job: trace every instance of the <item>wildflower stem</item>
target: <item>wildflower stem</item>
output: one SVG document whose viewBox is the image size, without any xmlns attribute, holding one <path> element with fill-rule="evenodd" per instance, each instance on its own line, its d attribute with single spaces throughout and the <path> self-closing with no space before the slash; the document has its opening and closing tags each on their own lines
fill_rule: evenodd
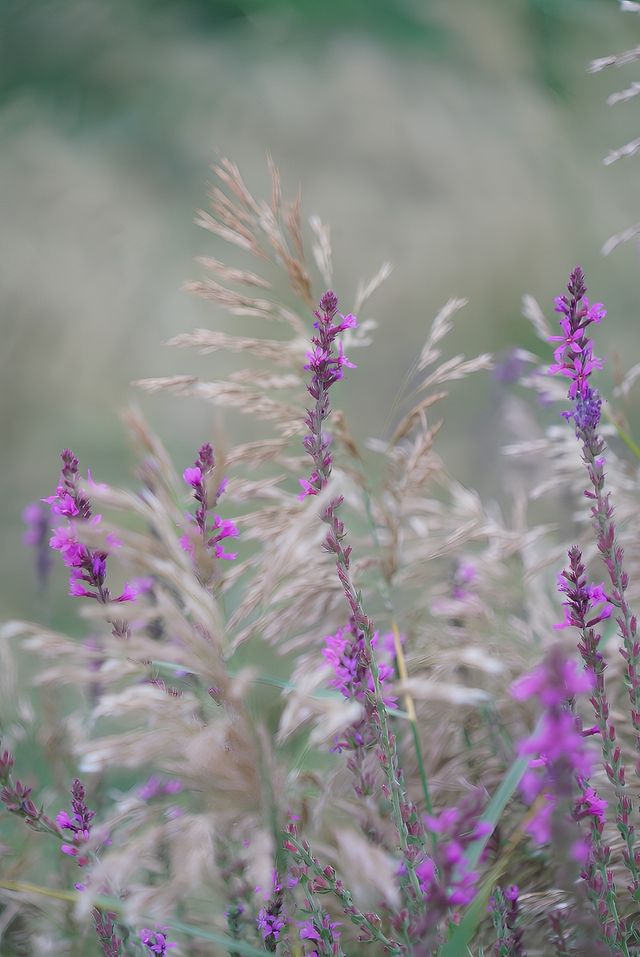
<svg viewBox="0 0 640 957">
<path fill-rule="evenodd" d="M 403 696 L 406 710 L 411 727 L 412 737 L 423 794 L 426 809 L 429 815 L 433 817 L 433 808 L 422 753 L 417 724 L 417 717 L 412 697 L 409 692 L 405 692 Z M 394 616 L 390 585 L 386 578 L 382 577 L 380 587 L 384 604 L 391 616 L 391 625 L 394 637 L 397 667 L 400 678 L 405 681 L 408 675 L 398 628 Z M 362 487 L 366 514 L 376 550 L 380 553 L 381 549 L 378 532 L 371 505 L 371 498 L 363 478 Z M 431 831 L 431 839 L 434 851 L 437 845 L 437 836 Z"/>
<path fill-rule="evenodd" d="M 581 638 L 578 644 L 578 650 L 589 672 L 593 675 L 594 683 L 590 699 L 594 712 L 600 737 L 604 770 L 614 790 L 616 801 L 616 824 L 624 845 L 623 858 L 632 878 L 632 894 L 640 887 L 640 875 L 636 861 L 635 838 L 635 828 L 630 822 L 632 803 L 626 786 L 624 766 L 621 749 L 617 744 L 615 724 L 611 721 L 605 683 L 606 662 L 600 649 L 601 635 L 595 629 L 595 625 L 608 618 L 612 609 L 608 601 L 599 609 L 600 604 L 605 596 L 600 586 L 590 586 L 587 581 L 586 570 L 579 546 L 574 546 L 568 551 L 569 565 L 559 578 L 561 592 L 568 597 L 564 604 L 566 622 L 578 628 Z"/>
<path fill-rule="evenodd" d="M 409 883 L 412 891 L 410 903 L 413 910 L 423 897 L 416 869 L 418 845 L 422 843 L 418 835 L 410 835 L 407 821 L 411 821 L 413 826 L 422 831 L 415 809 L 408 799 L 402 779 L 395 739 L 389 726 L 387 710 L 384 702 L 378 666 L 373 645 L 373 624 L 364 612 L 361 594 L 355 589 L 350 573 L 350 546 L 344 547 L 345 530 L 344 523 L 337 517 L 337 511 L 343 501 L 342 497 L 332 500 L 321 517 L 330 527 L 324 546 L 336 555 L 336 569 L 355 623 L 361 629 L 365 644 L 367 659 L 373 683 L 373 693 L 367 692 L 365 696 L 367 715 L 375 731 L 380 750 L 379 759 L 388 783 L 388 794 L 391 804 L 392 817 L 397 833 Z"/>
<path fill-rule="evenodd" d="M 406 710 L 411 727 L 419 774 L 425 801 L 425 806 L 429 815 L 433 816 L 433 807 L 428 786 L 417 727 L 417 717 L 413 700 L 409 692 L 405 692 L 403 696 Z M 403 682 L 408 678 L 408 674 L 397 623 L 393 619 L 391 625 L 394 638 L 394 643 L 399 676 Z M 436 842 L 436 835 L 432 831 L 432 838 L 435 848 Z"/>
<path fill-rule="evenodd" d="M 617 896 L 616 889 L 609 866 L 610 849 L 603 843 L 601 831 L 593 820 L 591 830 L 591 855 L 592 861 L 586 877 L 587 894 L 591 900 L 604 934 L 604 940 L 609 944 L 613 943 L 610 929 L 612 925 L 615 930 L 615 935 L 616 952 L 625 957 L 629 957 L 626 935 L 623 931 L 617 907 Z"/>
<path fill-rule="evenodd" d="M 617 619 L 619 634 L 623 642 L 621 653 L 626 663 L 624 678 L 631 705 L 631 715 L 637 753 L 636 773 L 640 775 L 640 643 L 637 639 L 637 620 L 627 602 L 625 593 L 628 586 L 628 576 L 623 567 L 624 550 L 617 542 L 615 524 L 613 518 L 613 507 L 610 502 L 609 493 L 604 492 L 605 473 L 603 453 L 605 449 L 604 440 L 592 429 L 585 430 L 577 429 L 583 444 L 583 459 L 586 465 L 593 490 L 585 493 L 594 503 L 591 510 L 598 549 L 608 572 L 613 591 L 609 599 L 619 612 Z"/>
<path fill-rule="evenodd" d="M 340 902 L 346 915 L 355 925 L 360 927 L 368 933 L 370 939 L 374 939 L 381 943 L 392 957 L 399 957 L 404 953 L 404 949 L 395 941 L 384 934 L 377 921 L 371 919 L 375 915 L 368 915 L 358 909 L 354 903 L 351 893 L 337 877 L 331 868 L 322 868 L 319 862 L 311 853 L 308 843 L 300 840 L 295 834 L 287 833 L 285 843 L 295 849 L 295 854 L 326 888 L 325 892 L 331 892 Z"/>
</svg>

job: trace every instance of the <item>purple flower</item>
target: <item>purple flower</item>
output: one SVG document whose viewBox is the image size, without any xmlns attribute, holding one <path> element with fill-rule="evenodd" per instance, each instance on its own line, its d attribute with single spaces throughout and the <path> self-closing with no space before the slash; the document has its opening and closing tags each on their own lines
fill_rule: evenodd
<svg viewBox="0 0 640 957">
<path fill-rule="evenodd" d="M 271 913 L 264 907 L 260 909 L 256 923 L 257 928 L 265 941 L 271 936 L 276 942 L 280 939 L 280 935 L 286 923 L 280 915 L 276 913 Z"/>
<path fill-rule="evenodd" d="M 338 942 L 341 936 L 338 928 L 340 923 L 332 920 L 325 911 L 299 923 L 298 928 L 299 938 L 304 941 L 311 941 L 318 945 L 310 951 L 305 951 L 306 957 L 331 957 L 338 954 Z"/>
<path fill-rule="evenodd" d="M 575 804 L 573 813 L 576 820 L 580 820 L 584 818 L 593 818 L 603 823 L 606 821 L 606 810 L 608 806 L 608 801 L 600 797 L 597 792 L 593 787 L 585 787 L 578 797 Z"/>
<path fill-rule="evenodd" d="M 427 827 L 438 839 L 432 856 L 425 856 L 415 870 L 429 908 L 434 927 L 438 920 L 438 915 L 444 916 L 451 907 L 466 906 L 474 897 L 479 872 L 468 870 L 465 860 L 465 852 L 469 846 L 492 830 L 491 824 L 478 820 L 479 808 L 478 795 L 470 795 L 459 807 L 447 808 L 437 816 L 425 816 L 424 820 Z"/>
<path fill-rule="evenodd" d="M 61 845 L 61 851 L 65 854 L 75 857 L 79 866 L 85 866 L 89 861 L 88 857 L 80 853 L 81 849 L 89 840 L 91 832 L 91 823 L 96 813 L 89 809 L 85 801 L 85 790 L 79 779 L 75 779 L 71 787 L 72 802 L 72 812 L 71 816 L 66 810 L 61 810 L 56 817 L 56 822 L 61 831 L 67 831 L 72 842 Z"/>
<path fill-rule="evenodd" d="M 177 946 L 175 942 L 169 942 L 166 935 L 167 931 L 167 927 L 157 927 L 154 932 L 147 928 L 141 930 L 139 934 L 141 940 L 151 954 L 158 955 L 162 957 L 167 954 L 167 951 Z"/>
<path fill-rule="evenodd" d="M 548 653 L 541 665 L 512 685 L 511 693 L 518 700 L 537 698 L 543 709 L 541 720 L 535 733 L 520 743 L 519 750 L 520 755 L 534 755 L 521 782 L 521 792 L 525 801 L 531 805 L 540 794 L 545 800 L 528 826 L 529 832 L 538 844 L 546 843 L 550 840 L 552 816 L 557 803 L 558 789 L 569 790 L 574 777 L 580 782 L 589 776 L 593 765 L 593 758 L 586 746 L 586 740 L 569 705 L 576 695 L 593 690 L 595 681 L 592 673 L 579 670 L 575 662 L 567 658 L 560 645 L 555 645 Z"/>
<path fill-rule="evenodd" d="M 599 322 L 607 315 L 601 303 L 591 305 L 587 297 L 583 271 L 577 265 L 570 276 L 567 288 L 569 294 L 555 299 L 555 310 L 563 315 L 560 321 L 562 335 L 549 337 L 550 341 L 559 343 L 554 352 L 555 363 L 549 368 L 549 373 L 563 375 L 571 379 L 568 395 L 576 404 L 575 409 L 562 414 L 567 418 L 574 418 L 577 428 L 596 428 L 600 417 L 600 399 L 596 390 L 592 390 L 588 384 L 588 378 L 593 370 L 602 368 L 602 360 L 593 355 L 592 344 L 586 332 L 590 324 Z"/>
<path fill-rule="evenodd" d="M 572 557 L 574 550 L 568 552 L 573 565 L 570 571 L 565 570 L 558 576 L 557 583 L 558 590 L 568 598 L 563 604 L 564 612 L 564 622 L 553 626 L 557 629 L 573 626 L 579 628 L 592 628 L 597 624 L 611 616 L 614 608 L 604 590 L 604 581 L 599 585 L 589 584 L 583 574 L 584 568 L 577 577 Z"/>
<path fill-rule="evenodd" d="M 79 462 L 70 450 L 65 450 L 61 453 L 62 467 L 59 483 L 55 494 L 44 499 L 50 506 L 52 514 L 68 519 L 67 523 L 54 528 L 49 543 L 50 547 L 60 553 L 64 563 L 70 569 L 69 594 L 74 597 L 90 598 L 102 603 L 134 601 L 137 595 L 151 587 L 152 579 L 143 579 L 126 583 L 121 594 L 113 599 L 106 584 L 108 551 L 88 547 L 77 539 L 77 522 L 89 522 L 94 525 L 100 525 L 101 515 L 93 515 L 90 500 L 80 486 Z M 111 541 L 116 548 L 121 544 L 111 535 Z M 114 624 L 114 633 L 120 634 L 119 627 Z"/>
<path fill-rule="evenodd" d="M 183 478 L 186 483 L 197 489 L 202 483 L 203 474 L 201 468 L 197 465 L 186 468 L 183 473 Z"/>
<path fill-rule="evenodd" d="M 335 340 L 338 334 L 348 328 L 354 328 L 358 325 L 355 316 L 338 314 L 338 297 L 329 290 L 321 298 L 318 309 L 314 313 L 316 320 L 314 327 L 318 332 L 311 337 L 312 348 L 307 354 L 307 362 L 303 368 L 312 373 L 311 381 L 307 388 L 315 403 L 314 409 L 307 410 L 305 422 L 309 430 L 303 441 L 304 447 L 313 460 L 315 467 L 308 479 L 302 477 L 299 481 L 302 491 L 297 497 L 302 500 L 306 497 L 316 495 L 326 484 L 332 469 L 331 440 L 322 430 L 322 425 L 331 412 L 329 390 L 333 384 L 343 378 L 343 367 L 356 368 L 344 354 L 342 342 L 338 342 L 337 354 L 335 348 Z"/>
<path fill-rule="evenodd" d="M 335 676 L 329 682 L 331 686 L 339 690 L 345 698 L 363 701 L 366 693 L 374 692 L 374 684 L 367 653 L 365 639 L 361 630 L 353 626 L 339 629 L 334 635 L 327 636 L 322 654 L 333 669 Z M 383 651 L 388 657 L 388 661 L 378 661 L 378 675 L 382 685 L 394 676 L 393 662 L 395 655 L 393 634 L 389 633 L 382 638 Z M 384 700 L 388 707 L 395 707 L 397 699 L 388 695 Z M 378 645 L 378 632 L 372 636 L 372 647 Z"/>
<path fill-rule="evenodd" d="M 198 457 L 193 466 L 185 469 L 183 473 L 183 479 L 193 490 L 195 500 L 198 506 L 194 515 L 187 515 L 189 522 L 195 525 L 205 547 L 219 559 L 232 560 L 237 557 L 237 553 L 226 552 L 224 547 L 220 543 L 226 538 L 239 536 L 239 530 L 233 521 L 223 519 L 218 515 L 213 515 L 213 520 L 209 520 L 209 512 L 216 504 L 226 488 L 227 480 L 223 479 L 212 498 L 209 492 L 208 481 L 215 467 L 215 458 L 211 444 L 205 443 L 199 450 Z M 179 538 L 182 548 L 193 557 L 195 553 L 193 537 L 188 533 Z"/>
<path fill-rule="evenodd" d="M 181 792 L 183 786 L 181 781 L 177 779 L 170 779 L 164 782 L 156 776 L 151 776 L 145 784 L 138 791 L 138 797 L 145 802 L 166 795 L 174 795 Z"/>
</svg>

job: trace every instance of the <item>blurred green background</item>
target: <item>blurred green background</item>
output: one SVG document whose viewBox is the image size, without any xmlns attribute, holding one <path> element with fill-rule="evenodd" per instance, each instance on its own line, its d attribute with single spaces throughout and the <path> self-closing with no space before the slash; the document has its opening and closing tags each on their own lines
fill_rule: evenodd
<svg viewBox="0 0 640 957">
<path fill-rule="evenodd" d="M 640 357 L 636 316 L 637 250 L 631 243 L 604 260 L 599 251 L 606 238 L 637 220 L 637 159 L 603 167 L 603 155 L 637 135 L 637 101 L 609 108 L 605 97 L 636 78 L 633 68 L 588 75 L 590 60 L 637 44 L 640 18 L 620 12 L 612 0 L 58 0 L 3 0 L 0 4 L 0 160 L 1 484 L 0 617 L 39 616 L 30 557 L 21 543 L 23 506 L 49 493 L 58 475 L 58 450 L 69 444 L 98 478 L 125 482 L 133 464 L 117 413 L 134 398 L 141 404 L 182 467 L 192 461 L 198 444 L 211 434 L 214 410 L 185 400 L 139 396 L 129 383 L 133 378 L 182 372 L 223 373 L 224 356 L 200 358 L 162 346 L 171 334 L 223 321 L 217 308 L 180 292 L 182 280 L 200 275 L 192 257 L 202 253 L 224 258 L 225 246 L 191 224 L 193 211 L 205 203 L 208 166 L 218 151 L 238 163 L 250 187 L 261 194 L 267 189 L 265 153 L 270 148 L 290 196 L 302 184 L 304 215 L 316 213 L 332 226 L 337 289 L 346 307 L 358 281 L 390 259 L 395 271 L 366 311 L 380 322 L 373 347 L 356 355 L 359 367 L 350 405 L 360 435 L 375 434 L 434 314 L 450 294 L 470 297 L 450 348 L 498 351 L 516 343 L 539 349 L 519 311 L 523 291 L 551 304 L 575 262 L 583 264 L 592 294 L 608 303 L 611 321 L 598 334 L 599 354 L 621 352 L 626 368 Z M 441 442 L 454 472 L 491 494 L 496 477 L 495 389 L 486 376 L 460 386 Z M 72 613 L 61 568 L 57 570 L 50 597 L 58 620 Z"/>
</svg>

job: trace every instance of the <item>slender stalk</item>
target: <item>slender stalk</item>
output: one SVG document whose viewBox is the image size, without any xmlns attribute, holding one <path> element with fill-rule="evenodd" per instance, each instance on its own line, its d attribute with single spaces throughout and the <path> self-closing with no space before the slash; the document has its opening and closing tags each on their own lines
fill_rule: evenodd
<svg viewBox="0 0 640 957">
<path fill-rule="evenodd" d="M 364 611 L 361 593 L 356 590 L 350 574 L 350 546 L 344 547 L 345 527 L 336 513 L 343 500 L 339 498 L 332 501 L 321 517 L 331 527 L 324 546 L 336 555 L 336 569 L 354 620 L 364 638 L 367 660 L 372 680 L 374 691 L 366 693 L 367 716 L 374 726 L 379 747 L 379 760 L 388 782 L 388 794 L 391 804 L 392 819 L 395 826 L 406 869 L 408 880 L 412 890 L 411 909 L 415 909 L 423 896 L 416 870 L 416 846 L 422 843 L 416 834 L 410 835 L 407 820 L 418 818 L 408 799 L 404 785 L 398 759 L 395 737 L 390 728 L 379 675 L 379 670 L 373 646 L 373 624 Z"/>
<path fill-rule="evenodd" d="M 351 893 L 337 877 L 331 868 L 322 868 L 317 859 L 313 857 L 306 841 L 300 841 L 296 835 L 290 833 L 286 834 L 286 845 L 290 844 L 295 854 L 316 877 L 319 882 L 324 886 L 326 892 L 331 892 L 340 902 L 346 915 L 355 925 L 360 927 L 368 933 L 371 939 L 375 939 L 385 947 L 390 955 L 400 957 L 405 952 L 403 947 L 397 942 L 386 936 L 379 926 L 378 920 L 372 919 L 376 915 L 363 913 L 354 903 Z"/>
<path fill-rule="evenodd" d="M 406 711 L 411 727 L 412 737 L 425 805 L 429 815 L 433 816 L 433 808 L 422 753 L 417 724 L 417 717 L 413 700 L 409 692 L 405 692 L 403 696 Z M 398 627 L 394 617 L 394 611 L 390 585 L 384 576 L 380 581 L 380 588 L 385 606 L 391 617 L 391 625 L 393 633 L 398 673 L 402 681 L 406 680 L 408 675 Z M 376 550 L 381 554 L 381 547 L 376 524 L 371 506 L 371 498 L 363 479 L 363 493 L 366 515 Z M 437 845 L 437 836 L 431 831 L 431 839 L 434 849 Z"/>
</svg>

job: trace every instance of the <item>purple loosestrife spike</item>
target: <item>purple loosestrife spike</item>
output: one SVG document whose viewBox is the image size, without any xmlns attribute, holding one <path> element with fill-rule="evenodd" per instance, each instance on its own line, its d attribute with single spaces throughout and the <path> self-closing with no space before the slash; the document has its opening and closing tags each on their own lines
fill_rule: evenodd
<svg viewBox="0 0 640 957">
<path fill-rule="evenodd" d="M 267 908 L 261 908 L 256 922 L 257 927 L 261 934 L 264 941 L 271 939 L 275 942 L 279 941 L 282 932 L 285 926 L 285 922 L 281 916 L 276 913 L 271 913 Z"/>
<path fill-rule="evenodd" d="M 595 715 L 602 753 L 604 770 L 614 790 L 616 801 L 616 825 L 624 844 L 623 859 L 631 876 L 630 893 L 635 894 L 640 887 L 640 869 L 636 860 L 635 828 L 631 822 L 632 803 L 625 784 L 625 768 L 620 747 L 617 745 L 615 725 L 610 721 L 610 710 L 605 687 L 606 662 L 600 649 L 601 635 L 595 631 L 595 626 L 610 616 L 612 608 L 602 586 L 588 585 L 580 547 L 574 546 L 568 551 L 569 567 L 563 571 L 558 580 L 558 589 L 568 598 L 564 603 L 566 625 L 576 627 L 581 634 L 578 649 L 588 670 L 594 677 L 594 687 L 590 699 Z M 583 794 L 583 801 L 599 800 L 591 795 L 592 788 Z M 578 806 L 574 811 L 574 816 L 582 817 L 582 809 Z M 604 819 L 604 814 L 595 816 Z"/>
<path fill-rule="evenodd" d="M 328 504 L 320 518 L 330 527 L 323 544 L 325 549 L 335 555 L 335 568 L 351 613 L 352 625 L 362 631 L 374 688 L 373 693 L 365 694 L 365 719 L 375 741 L 377 758 L 387 780 L 384 787 L 391 803 L 391 812 L 405 867 L 401 880 L 409 904 L 414 911 L 422 907 L 422 892 L 416 872 L 415 834 L 410 834 L 410 828 L 421 828 L 417 813 L 408 798 L 398 758 L 395 737 L 390 727 L 372 642 L 374 631 L 373 624 L 364 611 L 360 594 L 355 587 L 350 574 L 351 547 L 343 544 L 346 535 L 345 526 L 336 514 L 343 503 L 342 497 L 336 497 Z M 321 299 L 314 324 L 317 334 L 312 337 L 312 347 L 305 368 L 313 374 L 307 391 L 315 401 L 314 408 L 308 409 L 305 421 L 309 431 L 304 440 L 304 447 L 313 460 L 315 467 L 309 480 L 300 479 L 303 491 L 299 498 L 317 494 L 327 485 L 332 467 L 329 438 L 322 432 L 322 424 L 330 413 L 329 388 L 343 376 L 342 366 L 354 367 L 344 355 L 341 343 L 336 354 L 334 347 L 336 336 L 345 329 L 358 326 L 354 315 L 339 316 L 342 322 L 334 323 L 339 303 L 334 293 L 328 291 Z"/>
<path fill-rule="evenodd" d="M 592 524 L 599 553 L 606 567 L 611 585 L 608 601 L 616 610 L 616 620 L 623 645 L 620 652 L 625 662 L 625 680 L 631 707 L 630 712 L 637 754 L 635 772 L 640 775 L 640 643 L 637 639 L 637 619 L 627 601 L 626 594 L 629 581 L 623 566 L 624 551 L 617 540 L 613 506 L 605 489 L 605 443 L 598 431 L 601 403 L 599 395 L 587 382 L 588 373 L 581 378 L 584 366 L 571 383 L 576 387 L 568 395 L 575 400 L 574 409 L 564 414 L 567 419 L 573 419 L 576 435 L 582 447 L 582 457 L 588 473 L 590 488 L 585 490 L 585 497 L 591 501 Z M 587 343 L 584 333 L 590 323 L 598 323 L 607 315 L 601 303 L 590 305 L 585 295 L 586 289 L 582 272 L 577 266 L 571 275 L 568 287 L 569 296 L 560 297 L 556 302 L 556 309 L 564 314 L 563 331 L 567 329 L 574 334 L 581 328 L 580 345 L 584 354 Z M 561 347 L 560 363 L 565 369 L 552 366 L 552 370 L 565 372 L 572 367 L 571 354 L 576 354 L 574 346 L 566 345 Z"/>
<path fill-rule="evenodd" d="M 220 543 L 226 538 L 238 536 L 239 530 L 233 521 L 223 519 L 218 515 L 214 515 L 212 520 L 209 519 L 209 512 L 217 503 L 227 486 L 227 479 L 223 480 L 218 487 L 212 500 L 208 486 L 208 481 L 215 467 L 215 456 L 210 443 L 205 443 L 201 447 L 194 465 L 185 469 L 183 473 L 183 479 L 192 489 L 197 508 L 193 515 L 186 515 L 191 525 L 196 527 L 205 549 L 213 553 L 217 558 L 225 560 L 234 560 L 238 553 L 227 553 Z M 193 556 L 195 551 L 193 537 L 188 533 L 180 538 L 181 547 Z"/>
<path fill-rule="evenodd" d="M 303 368 L 312 373 L 311 381 L 307 388 L 315 403 L 314 409 L 307 410 L 305 423 L 309 431 L 303 441 L 304 448 L 314 461 L 314 468 L 308 479 L 303 478 L 299 480 L 302 490 L 298 497 L 302 500 L 306 497 L 316 495 L 325 487 L 330 475 L 333 461 L 330 449 L 331 438 L 322 431 L 322 425 L 331 413 L 329 390 L 333 384 L 343 378 L 343 367 L 356 368 L 344 355 L 342 343 L 338 342 L 337 354 L 335 347 L 335 341 L 338 334 L 348 328 L 358 327 L 355 316 L 338 314 L 338 297 L 329 290 L 321 298 L 318 309 L 314 313 L 315 318 L 314 327 L 317 331 L 311 338 L 312 348 L 307 354 L 307 362 Z M 336 315 L 340 321 L 336 322 Z"/>
<path fill-rule="evenodd" d="M 88 843 L 91 833 L 91 824 L 96 812 L 89 810 L 85 800 L 85 790 L 79 779 L 75 779 L 71 787 L 72 802 L 72 814 L 70 815 L 64 809 L 56 815 L 56 822 L 61 831 L 67 833 L 71 842 L 61 845 L 61 850 L 64 854 L 74 857 L 81 868 L 88 864 L 89 859 L 86 855 L 81 853 L 82 848 Z"/>
<path fill-rule="evenodd" d="M 134 601 L 140 593 L 149 589 L 153 582 L 149 579 L 140 579 L 126 583 L 121 594 L 114 599 L 106 584 L 108 552 L 86 546 L 77 539 L 77 522 L 90 522 L 94 525 L 100 525 L 101 515 L 92 515 L 91 500 L 81 488 L 78 460 L 68 448 L 61 453 L 62 467 L 59 483 L 55 494 L 44 499 L 50 506 L 52 515 L 66 519 L 66 523 L 54 528 L 49 544 L 52 549 L 59 551 L 64 563 L 70 570 L 70 583 L 69 594 L 74 597 L 92 598 L 102 604 Z M 114 634 L 124 638 L 128 633 L 127 626 L 119 622 L 113 622 Z M 108 543 L 116 549 L 120 544 L 116 538 L 107 536 Z"/>
<path fill-rule="evenodd" d="M 345 698 L 364 701 L 366 695 L 374 692 L 374 684 L 364 636 L 359 629 L 340 628 L 334 635 L 325 637 L 326 646 L 321 652 L 336 674 L 328 683 L 340 691 Z M 395 676 L 393 661 L 395 654 L 392 632 L 382 638 L 383 651 L 391 661 L 378 663 L 378 674 L 381 685 Z M 383 699 L 388 707 L 396 707 L 397 699 L 392 696 L 387 696 Z M 378 643 L 378 633 L 375 632 L 370 642 L 375 649 Z"/>
<path fill-rule="evenodd" d="M 449 808 L 436 817 L 425 815 L 425 821 L 430 832 L 438 835 L 439 840 L 433 857 L 425 857 L 416 868 L 421 888 L 429 905 L 431 929 L 453 907 L 465 906 L 474 898 L 476 884 L 479 876 L 478 872 L 468 870 L 465 861 L 465 849 L 492 830 L 490 823 L 477 821 L 482 807 L 477 795 L 472 795 L 458 808 Z"/>
</svg>

